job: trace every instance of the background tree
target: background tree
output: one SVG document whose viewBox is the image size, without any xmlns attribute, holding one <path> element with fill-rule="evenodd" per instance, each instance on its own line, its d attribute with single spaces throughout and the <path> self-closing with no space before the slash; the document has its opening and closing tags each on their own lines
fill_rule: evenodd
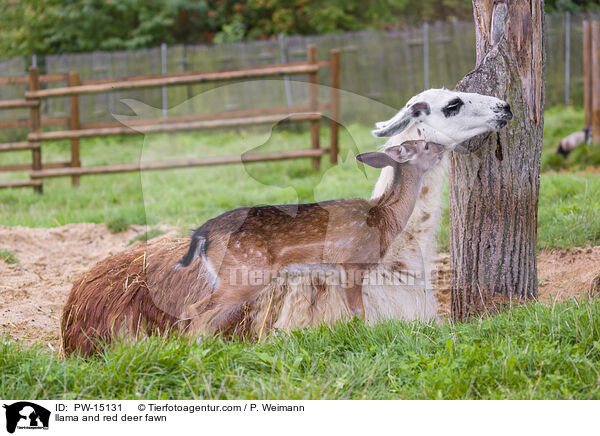
<svg viewBox="0 0 600 436">
<path fill-rule="evenodd" d="M 494 0 L 473 0 L 477 39 L 477 68 L 459 83 L 458 89 L 497 96 L 510 102 L 514 117 L 507 128 L 486 138 L 476 138 L 465 145 L 473 154 L 452 153 L 450 175 L 450 231 L 452 312 L 454 319 L 460 319 L 489 310 L 493 311 L 514 298 L 525 299 L 537 296 L 536 239 L 540 163 L 541 159 L 544 107 L 544 0 L 512 0 L 505 3 Z"/>
</svg>

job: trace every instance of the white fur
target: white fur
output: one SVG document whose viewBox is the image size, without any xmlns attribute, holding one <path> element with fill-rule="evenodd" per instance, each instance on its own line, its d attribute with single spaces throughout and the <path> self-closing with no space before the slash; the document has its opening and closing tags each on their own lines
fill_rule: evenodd
<svg viewBox="0 0 600 436">
<path fill-rule="evenodd" d="M 420 194 L 412 214 L 403 232 L 397 236 L 377 270 L 372 272 L 363 284 L 363 299 L 366 321 L 371 324 L 387 319 L 432 321 L 438 319 L 437 302 L 431 281 L 437 251 L 436 236 L 441 216 L 441 189 L 447 173 L 448 159 L 446 155 L 439 164 L 425 174 Z M 402 110 L 389 121 L 378 123 L 375 134 L 400 121 L 405 125 L 404 130 L 390 138 L 383 147 L 399 145 L 408 140 L 424 140 L 437 143 L 452 151 L 461 143 L 477 135 L 499 129 L 498 120 L 507 120 L 499 116 L 499 108 L 506 106 L 505 102 L 496 98 L 476 94 L 455 92 L 444 89 L 431 89 L 414 96 Z M 260 320 L 267 330 L 278 328 L 289 329 L 350 319 L 351 315 L 341 295 L 334 286 L 325 287 L 325 292 L 318 296 L 306 274 L 299 274 L 298 280 L 269 285 L 262 294 L 255 309 L 259 312 L 255 319 Z M 401 284 L 382 284 L 377 282 L 376 275 L 388 276 L 393 273 L 386 265 L 393 264 L 396 271 L 401 263 L 400 269 L 418 277 L 413 282 Z M 390 166 L 382 170 L 373 192 L 372 199 L 381 196 L 392 180 L 393 172 Z M 404 123 L 411 105 L 420 102 L 428 103 L 430 114 L 421 114 Z M 460 98 L 465 104 L 456 115 L 447 118 L 441 110 L 454 98 Z M 319 266 L 306 266 L 313 269 Z"/>
<path fill-rule="evenodd" d="M 385 147 L 402 143 L 407 140 L 413 140 L 422 139 L 444 145 L 451 151 L 460 144 L 476 136 L 490 131 L 497 130 L 496 124 L 498 120 L 498 108 L 507 103 L 495 97 L 480 95 L 480 94 L 452 91 L 445 89 L 430 89 L 412 97 L 404 107 L 393 118 L 384 122 L 376 123 L 377 128 L 372 132 L 377 136 L 381 136 L 382 130 L 407 117 L 409 111 L 412 105 L 421 102 L 428 103 L 430 110 L 430 115 L 423 114 L 417 117 L 408 117 L 409 123 L 404 131 L 394 136 L 386 143 Z M 458 114 L 450 117 L 445 116 L 442 109 L 454 98 L 460 98 L 464 104 Z"/>
<path fill-rule="evenodd" d="M 422 189 L 427 187 L 427 194 L 420 196 L 403 234 L 396 238 L 382 264 L 393 262 L 403 262 L 408 270 L 423 273 L 424 282 L 422 287 L 414 286 L 408 288 L 401 286 L 370 286 L 367 281 L 362 289 L 367 321 L 371 323 L 384 319 L 420 320 L 430 320 L 437 319 L 437 301 L 430 278 L 434 270 L 437 251 L 436 235 L 441 216 L 441 189 L 447 173 L 448 159 L 444 158 L 436 167 L 425 174 Z M 404 108 L 390 120 L 376 125 L 379 130 L 402 118 L 410 106 L 418 102 L 425 102 L 429 104 L 432 113 L 413 120 L 406 129 L 388 140 L 383 147 L 401 144 L 407 140 L 422 139 L 444 145 L 449 150 L 453 150 L 461 143 L 477 135 L 495 130 L 498 114 L 495 109 L 507 103 L 494 97 L 452 91 L 445 89 L 430 89 L 412 97 Z M 382 171 L 373 191 L 372 198 L 380 197 L 391 182 L 393 175 L 392 167 L 386 167 Z M 441 110 L 448 102 L 458 97 L 464 102 L 464 106 L 457 115 L 446 118 Z M 424 215 L 429 217 L 423 222 Z"/>
</svg>

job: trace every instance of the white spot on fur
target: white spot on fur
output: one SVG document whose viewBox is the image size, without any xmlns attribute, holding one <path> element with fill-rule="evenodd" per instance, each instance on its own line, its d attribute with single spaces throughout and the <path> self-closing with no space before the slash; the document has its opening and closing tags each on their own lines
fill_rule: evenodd
<svg viewBox="0 0 600 436">
<path fill-rule="evenodd" d="M 203 249 L 202 254 L 202 260 L 203 264 L 205 267 L 208 274 L 208 280 L 210 285 L 213 289 L 217 287 L 220 282 L 220 280 L 212 264 L 206 255 L 205 251 Z"/>
</svg>

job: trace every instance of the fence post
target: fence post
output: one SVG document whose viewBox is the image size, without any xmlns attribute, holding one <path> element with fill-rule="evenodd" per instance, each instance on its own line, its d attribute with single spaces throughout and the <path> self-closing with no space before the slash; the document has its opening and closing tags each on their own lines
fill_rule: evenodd
<svg viewBox="0 0 600 436">
<path fill-rule="evenodd" d="M 284 33 L 278 33 L 278 39 L 280 51 L 280 58 L 282 64 L 288 64 L 287 53 L 287 48 Z M 284 75 L 284 85 L 286 96 L 287 103 L 289 107 L 293 106 L 293 99 L 289 80 L 289 76 Z"/>
<path fill-rule="evenodd" d="M 423 39 L 424 61 L 424 89 L 429 89 L 430 85 L 430 75 L 429 54 L 430 50 L 429 31 L 429 24 L 426 20 L 423 24 Z"/>
<path fill-rule="evenodd" d="M 80 130 L 79 95 L 73 95 L 69 97 L 70 105 L 69 130 Z M 70 140 L 71 148 L 71 157 L 70 168 L 81 168 L 80 151 L 80 142 L 79 138 L 74 138 Z M 70 71 L 68 75 L 68 86 L 78 86 L 80 83 L 79 73 L 77 72 Z M 72 176 L 72 186 L 79 186 L 80 180 L 79 176 Z"/>
<path fill-rule="evenodd" d="M 591 36 L 592 42 L 591 46 L 592 62 L 592 119 L 593 139 L 595 143 L 600 143 L 600 21 L 595 20 L 591 24 Z"/>
<path fill-rule="evenodd" d="M 330 84 L 331 88 L 330 115 L 330 162 L 333 164 L 337 164 L 339 148 L 339 122 L 340 94 L 339 90 L 340 82 L 340 50 L 338 49 L 331 50 L 330 71 L 331 77 Z"/>
<path fill-rule="evenodd" d="M 41 100 L 40 104 L 30 108 L 30 133 L 39 133 L 41 130 Z M 38 142 L 33 142 L 29 145 L 35 145 L 32 150 L 32 171 L 38 171 L 42 169 L 42 165 L 41 144 Z M 29 69 L 29 91 L 35 91 L 40 89 L 39 70 L 36 66 Z M 34 191 L 38 193 L 43 193 L 43 186 L 34 186 Z"/>
<path fill-rule="evenodd" d="M 567 11 L 565 17 L 565 106 L 568 106 L 570 103 L 570 41 L 571 27 L 570 12 Z"/>
<path fill-rule="evenodd" d="M 310 111 L 315 112 L 319 112 L 319 106 L 318 95 L 319 91 L 318 86 L 318 71 L 309 74 L 309 103 Z M 311 149 L 320 149 L 320 120 L 310 120 L 311 144 Z M 316 45 L 310 45 L 307 47 L 308 55 L 308 63 L 318 65 L 318 50 Z M 319 170 L 321 157 L 316 157 L 312 159 L 313 163 L 313 167 L 315 170 Z"/>
<path fill-rule="evenodd" d="M 590 21 L 586 20 L 583 23 L 583 64 L 584 86 L 584 101 L 585 123 L 585 127 L 591 127 L 592 123 L 592 55 L 591 32 L 591 25 Z"/>
<path fill-rule="evenodd" d="M 166 76 L 167 72 L 167 44 L 162 42 L 161 47 L 161 74 Z M 162 116 L 166 118 L 168 115 L 168 91 L 166 86 L 162 86 Z"/>
</svg>

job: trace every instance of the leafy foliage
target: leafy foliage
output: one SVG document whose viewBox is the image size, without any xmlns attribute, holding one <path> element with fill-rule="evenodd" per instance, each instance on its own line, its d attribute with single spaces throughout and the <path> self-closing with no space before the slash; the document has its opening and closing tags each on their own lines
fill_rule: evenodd
<svg viewBox="0 0 600 436">
<path fill-rule="evenodd" d="M 171 43 L 232 42 L 248 39 L 267 39 L 279 34 L 315 34 L 371 28 L 391 28 L 418 23 L 427 20 L 472 19 L 471 0 L 423 0 L 416 2 L 407 0 L 133 0 L 0 0 L 0 52 L 5 56 L 110 50 L 133 49 L 156 46 L 163 42 Z M 598 11 L 600 8 L 595 0 L 550 0 L 546 2 L 546 11 Z"/>
<path fill-rule="evenodd" d="M 597 0 L 545 0 L 545 7 L 547 12 L 562 11 L 567 11 L 575 13 L 584 12 L 590 12 L 588 11 L 599 12 L 600 10 L 600 5 Z"/>
<path fill-rule="evenodd" d="M 0 52 L 5 56 L 128 49 L 156 46 L 162 42 L 173 43 L 230 42 L 246 39 L 265 39 L 280 34 L 313 34 L 378 27 L 390 27 L 427 20 L 445 20 L 453 17 L 471 19 L 471 0 L 424 0 L 420 2 L 405 0 L 218 0 L 172 0 L 0 0 Z"/>
</svg>

